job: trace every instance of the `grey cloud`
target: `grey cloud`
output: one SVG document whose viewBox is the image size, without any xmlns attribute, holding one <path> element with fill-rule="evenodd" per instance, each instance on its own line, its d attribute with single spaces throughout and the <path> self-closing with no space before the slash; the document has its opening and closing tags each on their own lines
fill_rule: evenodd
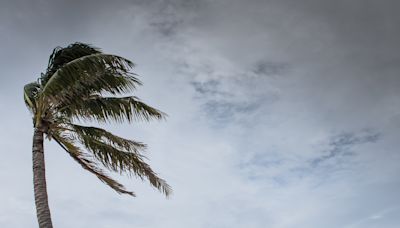
<svg viewBox="0 0 400 228">
<path fill-rule="evenodd" d="M 289 67 L 287 63 L 277 63 L 264 61 L 260 61 L 256 63 L 254 67 L 253 72 L 258 75 L 275 76 L 284 74 L 288 69 L 288 67 Z"/>
<path fill-rule="evenodd" d="M 209 101 L 204 104 L 205 111 L 213 121 L 215 123 L 219 126 L 224 126 L 222 125 L 228 124 L 235 119 L 235 115 L 245 115 L 248 113 L 254 112 L 262 103 L 261 101 L 249 103 L 239 103 L 219 101 Z"/>
<path fill-rule="evenodd" d="M 172 20 L 170 21 L 165 21 L 155 22 L 151 22 L 150 25 L 155 27 L 161 34 L 167 37 L 174 35 L 177 31 L 177 28 L 182 22 L 178 20 Z"/>
<path fill-rule="evenodd" d="M 360 144 L 371 143 L 375 143 L 381 138 L 381 134 L 369 130 L 359 133 L 344 133 L 334 136 L 330 140 L 329 145 L 329 149 L 323 152 L 325 154 L 321 156 L 312 160 L 310 163 L 313 168 L 315 168 L 325 162 L 325 161 L 339 157 L 348 156 L 354 155 L 351 148 Z"/>
<path fill-rule="evenodd" d="M 166 1 L 159 1 L 150 3 L 150 2 L 143 1 L 143 5 L 144 9 L 149 10 L 151 14 L 148 19 L 149 19 L 148 24 L 164 37 L 170 38 L 174 36 L 178 36 L 181 31 L 187 26 L 187 20 L 190 20 L 193 13 L 202 9 L 203 7 L 204 1 L 195 1 L 191 0 L 187 1 L 183 1 L 179 0 L 175 1 L 168 0 Z"/>
<path fill-rule="evenodd" d="M 237 75 L 228 77 L 216 79 L 211 79 L 204 82 L 194 81 L 191 83 L 196 93 L 196 97 L 202 104 L 204 111 L 212 121 L 212 123 L 222 126 L 227 124 L 231 124 L 244 119 L 247 122 L 254 122 L 250 116 L 255 115 L 261 107 L 266 105 L 272 102 L 276 102 L 278 98 L 277 94 L 273 91 L 266 90 L 262 85 L 264 79 L 256 78 L 246 75 Z"/>
<path fill-rule="evenodd" d="M 197 93 L 201 94 L 199 95 L 214 96 L 219 94 L 222 95 L 229 95 L 226 93 L 222 92 L 218 90 L 218 86 L 220 85 L 220 81 L 213 79 L 215 80 L 211 80 L 204 82 L 195 82 L 197 81 L 191 82 L 191 83 Z"/>
</svg>

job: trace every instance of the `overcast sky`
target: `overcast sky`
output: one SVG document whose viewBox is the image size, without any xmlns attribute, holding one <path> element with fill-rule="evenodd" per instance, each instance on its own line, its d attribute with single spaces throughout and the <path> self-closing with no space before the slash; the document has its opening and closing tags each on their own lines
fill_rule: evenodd
<svg viewBox="0 0 400 228">
<path fill-rule="evenodd" d="M 51 50 L 57 46 L 65 46 L 76 41 L 89 43 L 101 48 L 105 52 L 124 56 L 138 64 L 134 70 L 145 84 L 135 93 L 146 102 L 168 113 L 167 121 L 104 126 L 122 136 L 146 142 L 149 146 L 147 156 L 151 165 L 174 189 L 173 197 L 166 199 L 146 183 L 126 178 L 119 179 L 138 194 L 136 198 L 118 195 L 80 167 L 52 141 L 45 143 L 49 201 L 55 227 L 64 228 L 133 228 L 266 228 L 400 228 L 400 44 L 400 2 L 396 0 L 240 0 L 114 1 L 36 1 L 2 0 L 0 4 L 0 59 L 1 65 L 0 88 L 0 148 L 0 227 L 25 228 L 37 227 L 33 196 L 31 158 L 32 120 L 23 102 L 22 91 L 24 84 L 36 80 L 45 69 Z"/>
</svg>

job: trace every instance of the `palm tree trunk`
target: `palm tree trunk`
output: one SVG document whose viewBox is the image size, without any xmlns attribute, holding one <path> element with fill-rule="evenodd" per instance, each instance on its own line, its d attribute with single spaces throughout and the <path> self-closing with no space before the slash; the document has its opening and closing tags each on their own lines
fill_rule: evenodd
<svg viewBox="0 0 400 228">
<path fill-rule="evenodd" d="M 43 130 L 39 128 L 35 128 L 33 139 L 33 146 L 32 150 L 33 158 L 33 176 L 34 192 L 36 208 L 38 222 L 40 228 L 53 228 L 52 224 L 49 206 L 48 205 L 48 199 L 46 186 L 45 171 L 45 165 L 43 143 Z"/>
</svg>

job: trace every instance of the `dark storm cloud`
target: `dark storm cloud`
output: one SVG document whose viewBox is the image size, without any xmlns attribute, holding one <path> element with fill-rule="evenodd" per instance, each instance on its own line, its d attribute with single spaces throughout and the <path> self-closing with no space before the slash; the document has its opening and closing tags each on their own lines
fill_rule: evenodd
<svg viewBox="0 0 400 228">
<path fill-rule="evenodd" d="M 283 1 L 278 5 L 283 5 L 292 11 L 297 22 L 293 22 L 293 27 L 297 26 L 307 28 L 307 26 L 301 23 L 307 22 L 320 24 L 320 26 L 310 26 L 309 41 L 298 40 L 298 45 L 296 45 L 296 39 L 293 37 L 294 46 L 307 53 L 304 58 L 314 58 L 319 56 L 325 61 L 331 60 L 333 66 L 338 62 L 349 69 L 336 69 L 337 73 L 341 73 L 344 75 L 334 75 L 334 77 L 355 77 L 360 79 L 369 78 L 374 82 L 376 87 L 382 85 L 390 87 L 392 83 L 399 85 L 399 77 L 394 77 L 392 70 L 399 71 L 400 56 L 398 51 L 400 47 L 398 40 L 400 39 L 400 17 L 397 10 L 400 6 L 400 2 L 391 0 L 383 1 L 375 1 L 371 0 L 363 1 L 322 1 L 309 0 L 305 1 Z M 320 51 L 312 55 L 312 48 Z M 359 69 L 356 72 L 352 71 L 345 72 L 351 69 Z M 304 48 L 300 47 L 304 41 Z M 309 47 L 309 51 L 303 49 Z M 329 64 L 329 62 L 324 62 L 324 64 Z"/>
<path fill-rule="evenodd" d="M 396 104 L 395 98 L 400 82 L 398 75 L 400 63 L 399 45 L 400 33 L 398 27 L 400 19 L 395 9 L 400 5 L 397 1 L 324 1 L 310 0 L 300 1 L 251 1 L 246 4 L 228 1 L 206 2 L 203 10 L 198 10 L 196 20 L 186 20 L 185 24 L 199 35 L 189 36 L 186 42 L 195 44 L 197 49 L 205 48 L 204 59 L 207 59 L 218 68 L 219 63 L 206 53 L 210 50 L 214 50 L 230 60 L 233 65 L 241 66 L 242 72 L 238 72 L 232 77 L 246 77 L 246 68 L 257 74 L 270 74 L 291 75 L 288 80 L 292 80 L 293 88 L 286 88 L 293 96 L 308 99 L 307 107 L 332 122 L 341 122 L 343 126 L 351 122 L 358 123 L 361 127 L 369 122 L 374 126 L 379 119 L 369 120 L 375 113 L 370 111 L 389 107 L 381 101 L 384 97 Z M 203 71 L 212 79 L 219 78 L 219 74 Z M 199 67 L 194 67 L 199 74 Z M 387 111 L 386 115 L 393 115 Z"/>
</svg>

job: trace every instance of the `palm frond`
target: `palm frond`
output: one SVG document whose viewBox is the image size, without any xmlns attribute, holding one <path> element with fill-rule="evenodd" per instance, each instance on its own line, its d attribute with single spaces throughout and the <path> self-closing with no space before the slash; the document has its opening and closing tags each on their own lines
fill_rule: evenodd
<svg viewBox="0 0 400 228">
<path fill-rule="evenodd" d="M 88 55 L 101 53 L 100 49 L 87 44 L 76 42 L 64 48 L 60 47 L 56 47 L 53 51 L 49 58 L 48 66 L 45 74 L 42 75 L 41 80 L 42 85 L 45 85 L 55 72 L 64 65 L 71 61 Z"/>
<path fill-rule="evenodd" d="M 127 191 L 124 186 L 108 176 L 104 172 L 97 164 L 81 151 L 79 147 L 75 146 L 72 140 L 59 134 L 53 133 L 52 136 L 57 143 L 77 162 L 86 170 L 92 173 L 104 183 L 109 186 L 117 192 L 121 194 L 127 194 L 132 196 L 136 195 L 131 191 Z"/>
<path fill-rule="evenodd" d="M 102 122 L 114 121 L 118 122 L 122 122 L 126 119 L 129 123 L 135 120 L 142 120 L 149 121 L 153 119 L 163 119 L 166 115 L 166 114 L 142 102 L 136 97 L 132 96 L 126 97 L 107 97 L 95 96 L 93 98 L 81 101 L 69 106 L 62 110 L 62 113 L 67 116 L 85 120 L 96 120 Z"/>
<path fill-rule="evenodd" d="M 100 74 L 97 78 L 92 81 L 83 81 L 76 83 L 69 89 L 59 93 L 58 96 L 59 98 L 56 100 L 53 99 L 52 104 L 59 109 L 63 109 L 67 106 L 78 104 L 83 101 L 91 98 L 98 97 L 102 92 L 106 92 L 114 95 L 128 93 L 137 88 L 137 86 L 143 84 L 136 78 L 133 73 L 121 73 L 114 71 L 114 72 L 108 69 L 104 73 Z"/>
<path fill-rule="evenodd" d="M 104 142 L 122 150 L 130 151 L 131 152 L 138 153 L 143 150 L 146 149 L 146 145 L 140 142 L 123 138 L 115 135 L 103 129 L 95 127 L 91 127 L 74 124 L 70 124 L 69 126 L 79 135 L 83 136 L 84 138 L 89 137 L 95 140 L 99 141 Z"/>
<path fill-rule="evenodd" d="M 29 83 L 24 86 L 24 100 L 26 105 L 31 112 L 34 113 L 36 109 L 36 100 L 40 89 L 40 85 L 36 82 L 31 82 L 33 83 Z"/>
<path fill-rule="evenodd" d="M 104 91 L 116 93 L 123 92 L 127 92 L 135 88 L 139 81 L 134 77 L 132 75 L 129 71 L 133 66 L 132 62 L 124 58 L 118 56 L 106 54 L 93 54 L 70 61 L 56 71 L 43 88 L 41 96 L 55 102 L 71 103 L 75 100 L 80 99 L 82 94 L 86 91 L 95 91 L 100 92 Z"/>
<path fill-rule="evenodd" d="M 153 187 L 157 188 L 161 192 L 167 196 L 171 194 L 172 190 L 165 180 L 161 179 L 157 175 L 145 161 L 144 163 L 144 158 L 141 154 L 137 153 L 133 153 L 128 151 L 122 150 L 106 142 L 98 140 L 96 138 L 89 135 L 81 134 L 77 133 L 76 135 L 78 139 L 87 149 L 93 153 L 94 157 L 98 160 L 107 168 L 115 172 L 121 173 L 124 172 L 135 175 L 143 180 L 147 179 Z"/>
</svg>

